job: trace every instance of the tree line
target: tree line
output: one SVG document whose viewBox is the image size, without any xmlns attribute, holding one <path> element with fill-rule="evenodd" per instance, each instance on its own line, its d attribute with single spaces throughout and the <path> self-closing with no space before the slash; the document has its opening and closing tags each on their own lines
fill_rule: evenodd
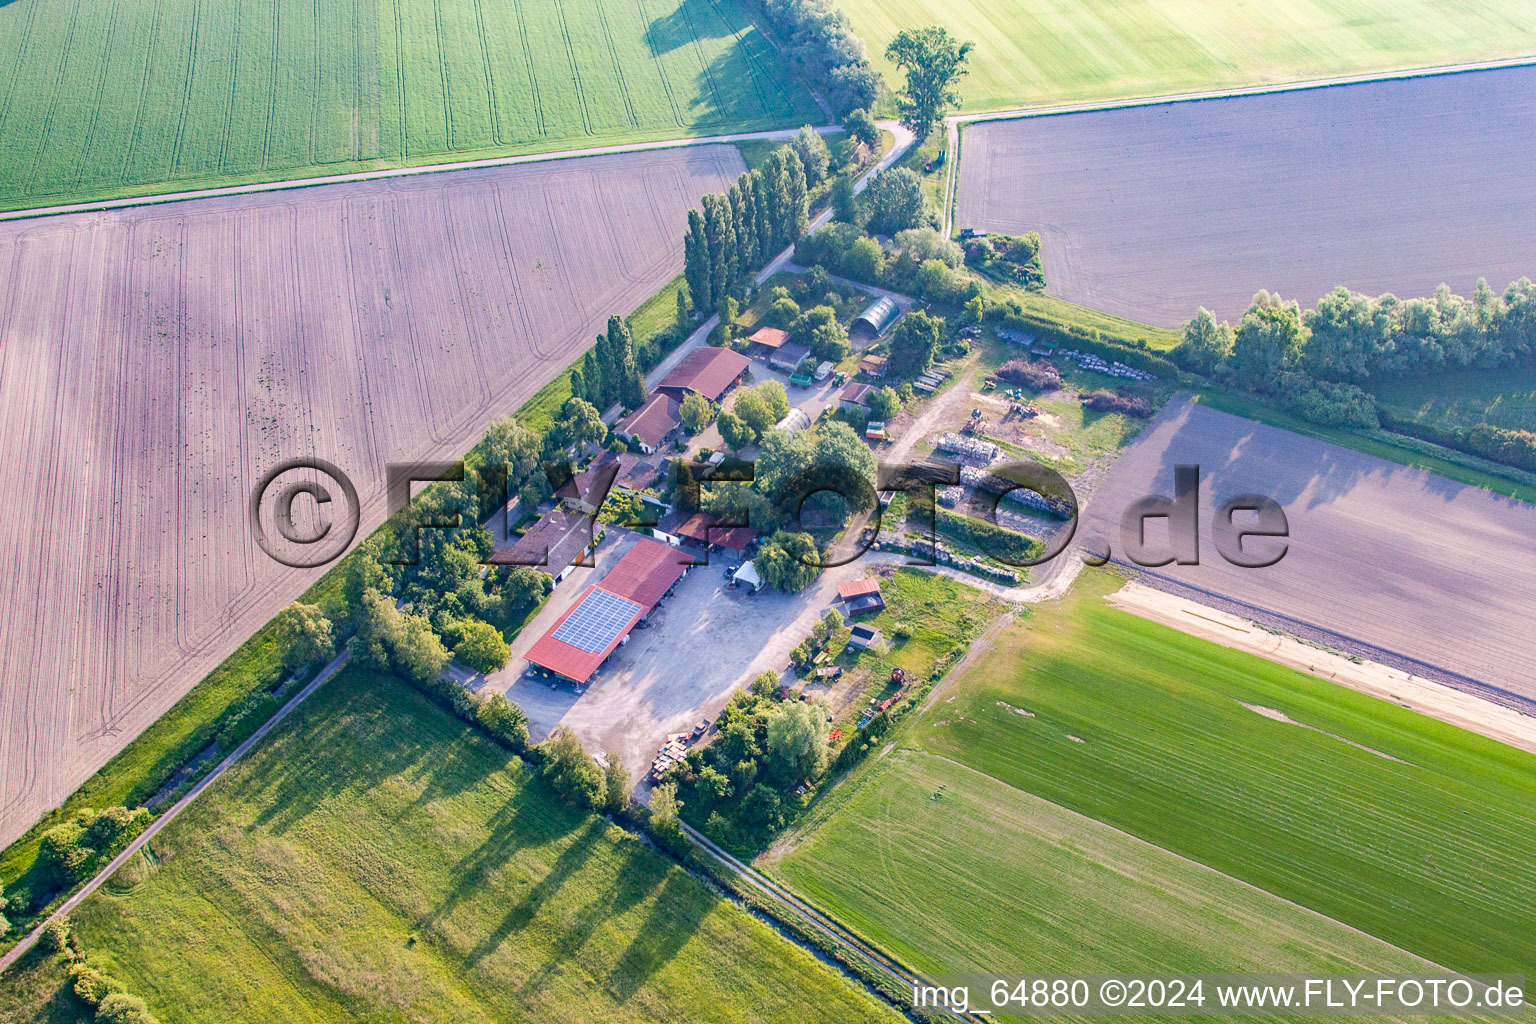
<svg viewBox="0 0 1536 1024">
<path fill-rule="evenodd" d="M 805 230 L 809 220 L 809 183 L 805 164 L 795 147 L 785 145 L 772 151 L 761 167 L 746 172 L 724 193 L 704 195 L 700 208 L 690 211 L 685 243 L 685 278 L 695 309 L 702 311 L 722 308 L 727 298 L 741 299 L 750 286 L 752 275 Z"/>
<path fill-rule="evenodd" d="M 570 371 L 572 396 L 584 399 L 601 411 L 617 404 L 633 409 L 646 400 L 646 388 L 636 355 L 632 333 L 626 321 L 618 316 L 610 316 L 605 333 L 597 335 L 594 347 L 588 350 L 580 366 Z"/>
<path fill-rule="evenodd" d="M 770 25 L 785 39 L 788 55 L 807 77 L 820 87 L 837 117 L 842 118 L 855 109 L 870 109 L 882 94 L 883 80 L 868 60 L 864 43 L 854 32 L 845 13 L 828 0 L 765 0 L 763 7 Z"/>
</svg>

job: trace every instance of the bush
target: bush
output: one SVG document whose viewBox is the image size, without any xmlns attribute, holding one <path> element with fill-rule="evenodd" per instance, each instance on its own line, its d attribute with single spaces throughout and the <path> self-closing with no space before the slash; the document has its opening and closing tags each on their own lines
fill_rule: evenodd
<svg viewBox="0 0 1536 1024">
<path fill-rule="evenodd" d="M 276 713 L 280 705 L 278 699 L 268 692 L 250 694 L 237 703 L 227 717 L 215 738 L 220 751 L 229 752 L 239 746 Z"/>
<path fill-rule="evenodd" d="M 1151 404 L 1141 397 L 1123 396 L 1106 389 L 1098 389 L 1082 397 L 1083 404 L 1094 411 L 1116 413 L 1141 418 L 1151 417 L 1152 412 Z"/>
<path fill-rule="evenodd" d="M 1471 453 L 1528 471 L 1536 472 L 1536 434 L 1528 431 L 1503 429 L 1484 423 L 1466 432 L 1466 447 Z"/>
<path fill-rule="evenodd" d="M 487 732 L 511 745 L 516 750 L 526 750 L 529 736 L 526 715 L 502 695 L 493 693 L 484 699 L 476 709 L 476 719 Z"/>
<path fill-rule="evenodd" d="M 994 235 L 973 239 L 965 244 L 964 257 L 967 264 L 1019 283 L 1032 290 L 1044 289 L 1045 281 L 1040 259 L 1041 238 L 1035 231 L 1022 236 Z"/>
<path fill-rule="evenodd" d="M 935 508 L 935 529 L 966 542 L 983 554 L 1008 564 L 1017 565 L 1038 556 L 1041 544 L 1024 534 L 997 526 L 984 520 L 952 512 L 942 508 Z"/>
<path fill-rule="evenodd" d="M 54 954 L 61 953 L 68 947 L 70 932 L 67 921 L 56 919 L 44 923 L 39 937 L 38 944 L 45 953 Z"/>
<path fill-rule="evenodd" d="M 142 999 L 127 993 L 115 992 L 105 997 L 97 1009 L 96 1020 L 102 1024 L 158 1024 L 157 1020 L 149 1011 Z"/>
<path fill-rule="evenodd" d="M 75 963 L 70 969 L 73 992 L 79 999 L 94 1010 L 111 994 L 125 994 L 128 990 L 123 983 L 98 971 L 84 963 Z"/>
<path fill-rule="evenodd" d="M 881 95 L 881 78 L 867 60 L 863 43 L 854 32 L 845 14 L 829 0 L 765 0 L 763 7 L 773 28 L 788 41 L 787 50 L 792 60 L 821 85 L 836 115 L 844 118 L 856 110 L 871 108 Z"/>
<path fill-rule="evenodd" d="M 1020 359 L 1012 359 L 1003 364 L 996 373 L 1001 380 L 1037 391 L 1042 391 L 1060 388 L 1061 378 L 1059 371 L 1049 363 Z"/>
<path fill-rule="evenodd" d="M 1280 374 L 1275 388 L 1286 408 L 1310 422 L 1328 426 L 1338 426 L 1362 429 L 1377 429 L 1380 425 L 1374 398 L 1355 385 L 1313 380 L 1308 374 L 1293 371 Z"/>
</svg>

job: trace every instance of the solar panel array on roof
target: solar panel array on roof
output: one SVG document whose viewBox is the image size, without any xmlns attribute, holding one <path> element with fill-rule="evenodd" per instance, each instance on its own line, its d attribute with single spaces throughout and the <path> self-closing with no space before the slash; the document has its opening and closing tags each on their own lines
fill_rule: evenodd
<svg viewBox="0 0 1536 1024">
<path fill-rule="evenodd" d="M 575 607 L 553 635 L 554 639 L 590 653 L 600 652 L 606 649 L 626 626 L 640 613 L 642 606 L 638 603 L 600 589 L 594 589 Z"/>
</svg>

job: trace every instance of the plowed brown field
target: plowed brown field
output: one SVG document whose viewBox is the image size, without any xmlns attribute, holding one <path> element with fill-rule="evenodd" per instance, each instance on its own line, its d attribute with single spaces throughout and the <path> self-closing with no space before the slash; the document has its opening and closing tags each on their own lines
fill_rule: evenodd
<svg viewBox="0 0 1536 1024">
<path fill-rule="evenodd" d="M 965 129 L 956 214 L 958 226 L 1040 235 L 1048 291 L 1053 295 L 1144 322 L 1173 327 L 1191 318 L 1202 305 L 1236 322 L 1257 290 L 1269 288 L 1308 307 L 1338 284 L 1371 294 L 1430 295 L 1442 281 L 1467 296 L 1480 275 L 1499 291 L 1519 276 L 1536 276 L 1536 209 L 1525 171 L 1536 140 L 1536 66 L 982 123 Z"/>
<path fill-rule="evenodd" d="M 12 840 L 83 781 L 321 573 L 283 568 L 259 551 L 245 517 L 247 498 L 260 475 L 287 458 L 314 456 L 336 463 L 354 479 L 361 498 L 361 537 L 383 520 L 386 462 L 459 457 L 491 419 L 514 410 L 583 351 L 609 314 L 627 312 L 678 272 L 687 209 L 744 170 L 734 147 L 708 146 L 322 187 L 0 225 L 0 490 L 10 504 L 0 527 L 0 846 Z"/>
<path fill-rule="evenodd" d="M 1200 565 L 1153 568 L 1151 582 L 1193 588 L 1195 597 L 1319 642 L 1442 681 L 1525 712 L 1536 713 L 1536 682 L 1532 675 L 1536 598 L 1530 583 L 1536 568 L 1536 506 L 1187 402 L 1170 403 L 1125 452 L 1092 499 L 1082 533 L 1090 545 L 1108 538 L 1118 558 L 1126 554 L 1119 525 L 1123 512 L 1144 494 L 1172 495 L 1175 465 L 1200 465 Z M 1272 497 L 1288 514 L 1289 548 L 1278 564 L 1268 568 L 1239 568 L 1222 559 L 1213 542 L 1212 515 L 1221 502 L 1243 493 Z M 1157 542 L 1167 536 L 1166 524 L 1152 520 L 1146 536 Z M 1274 540 L 1248 540 L 1263 552 Z"/>
</svg>

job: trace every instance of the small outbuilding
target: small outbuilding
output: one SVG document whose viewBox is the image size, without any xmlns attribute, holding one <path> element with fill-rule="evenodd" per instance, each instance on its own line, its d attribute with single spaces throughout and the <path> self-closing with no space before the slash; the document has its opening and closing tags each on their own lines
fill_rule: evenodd
<svg viewBox="0 0 1536 1024">
<path fill-rule="evenodd" d="M 864 623 L 853 626 L 849 645 L 863 649 L 878 645 L 883 639 L 881 631 L 872 625 Z"/>
<path fill-rule="evenodd" d="M 753 562 L 749 560 L 743 563 L 733 576 L 734 581 L 745 586 L 754 591 L 761 589 L 763 585 L 763 581 L 757 571 Z"/>
<path fill-rule="evenodd" d="M 859 367 L 859 372 L 873 379 L 882 379 L 887 372 L 888 361 L 886 357 L 877 355 L 867 355 L 860 360 Z"/>
<path fill-rule="evenodd" d="M 894 300 L 888 297 L 880 297 L 875 300 L 851 322 L 848 329 L 850 335 L 873 339 L 880 337 L 899 319 L 901 312 Z"/>
<path fill-rule="evenodd" d="M 881 593 L 879 580 L 875 578 L 866 578 L 838 585 L 837 589 L 839 601 L 844 605 L 847 614 L 852 615 L 870 611 L 878 611 L 886 607 Z"/>
<path fill-rule="evenodd" d="M 753 357 L 767 360 L 790 339 L 788 332 L 779 328 L 763 327 L 752 334 L 749 339 L 749 354 Z"/>
<path fill-rule="evenodd" d="M 807 412 L 799 408 L 792 408 L 788 414 L 775 424 L 776 429 L 782 430 L 790 434 L 794 434 L 809 429 L 812 424 L 811 418 Z"/>
<path fill-rule="evenodd" d="M 868 405 L 868 397 L 874 389 L 869 384 L 855 383 L 850 383 L 841 392 L 839 398 L 840 406 L 851 409 L 859 409 Z"/>
<path fill-rule="evenodd" d="M 768 358 L 769 367 L 788 373 L 793 373 L 810 353 L 809 347 L 795 343 L 787 342 L 778 347 Z"/>
</svg>

